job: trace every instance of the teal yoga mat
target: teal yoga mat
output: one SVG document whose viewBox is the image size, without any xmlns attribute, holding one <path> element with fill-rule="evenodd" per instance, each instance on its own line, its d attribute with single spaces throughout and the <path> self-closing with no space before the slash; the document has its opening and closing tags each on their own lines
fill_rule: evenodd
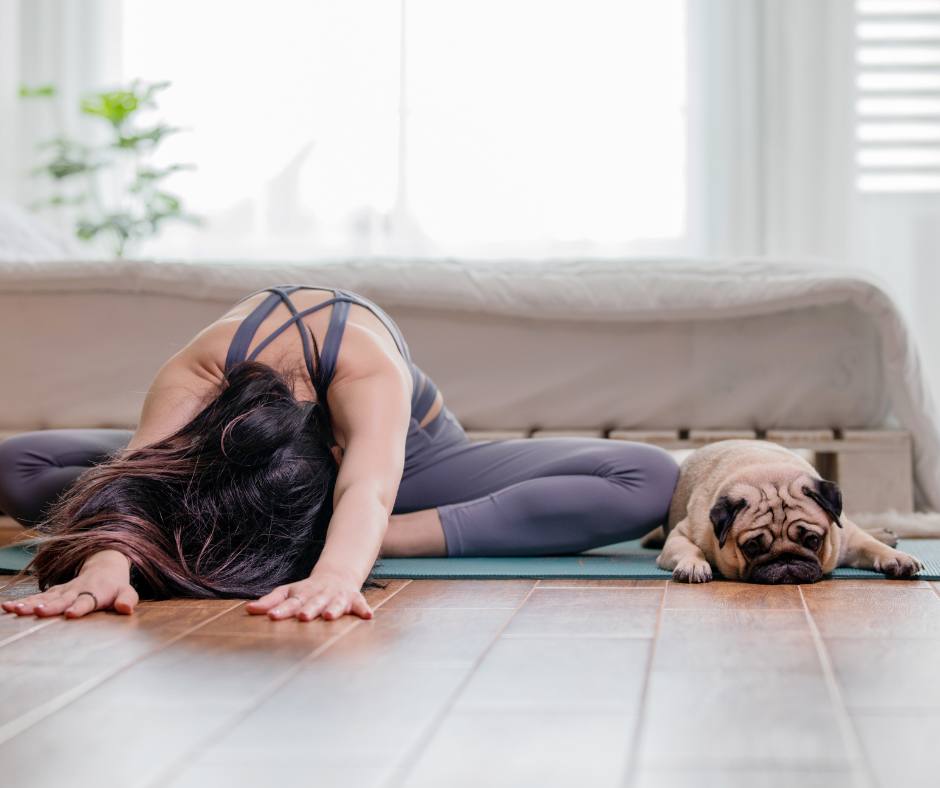
<svg viewBox="0 0 940 788">
<path fill-rule="evenodd" d="M 657 568 L 655 561 L 658 551 L 642 549 L 637 542 L 628 542 L 583 555 L 551 557 L 448 558 L 405 558 L 380 560 L 373 573 L 374 577 L 384 579 L 400 578 L 413 579 L 500 579 L 543 578 L 564 579 L 593 578 L 668 579 L 672 574 Z M 917 579 L 940 580 L 940 539 L 900 540 L 897 548 L 920 559 L 925 568 L 917 575 Z M 831 578 L 852 578 L 883 579 L 884 575 L 864 570 L 844 568 L 832 573 Z"/>
<path fill-rule="evenodd" d="M 554 578 L 561 579 L 596 578 L 667 579 L 672 574 L 659 569 L 654 562 L 659 551 L 642 549 L 637 542 L 626 542 L 581 555 L 549 557 L 453 558 L 417 558 L 383 559 L 376 566 L 372 576 L 382 579 L 402 578 L 409 579 L 499 579 Z M 916 577 L 928 580 L 940 580 L 940 539 L 900 540 L 898 548 L 919 558 L 926 568 Z M 32 540 L 0 550 L 0 574 L 13 574 L 25 567 L 31 558 Z M 833 578 L 857 578 L 880 579 L 884 575 L 858 569 L 838 569 L 832 574 Z"/>
</svg>

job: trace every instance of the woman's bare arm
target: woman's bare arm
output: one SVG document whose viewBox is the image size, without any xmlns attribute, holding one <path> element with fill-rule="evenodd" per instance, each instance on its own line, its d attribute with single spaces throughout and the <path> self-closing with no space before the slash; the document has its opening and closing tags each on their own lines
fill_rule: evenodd
<svg viewBox="0 0 940 788">
<path fill-rule="evenodd" d="M 308 580 L 279 588 L 247 607 L 250 613 L 267 613 L 273 618 L 337 618 L 348 612 L 371 618 L 371 611 L 359 592 L 379 552 L 401 479 L 410 414 L 411 380 L 395 349 L 375 341 L 368 330 L 349 324 L 343 342 L 344 364 L 329 390 L 329 402 L 334 421 L 345 440 L 345 451 L 337 480 L 333 514 L 324 549 Z"/>
</svg>

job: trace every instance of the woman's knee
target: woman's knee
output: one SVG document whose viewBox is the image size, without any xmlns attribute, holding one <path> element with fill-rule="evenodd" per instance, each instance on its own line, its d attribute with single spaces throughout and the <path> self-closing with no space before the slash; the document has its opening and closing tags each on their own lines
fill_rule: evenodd
<svg viewBox="0 0 940 788">
<path fill-rule="evenodd" d="M 32 445 L 31 432 L 9 437 L 0 442 L 0 512 L 19 520 L 29 509 L 28 503 L 29 491 L 27 482 L 28 468 Z"/>
<path fill-rule="evenodd" d="M 624 443 L 617 447 L 613 462 L 613 470 L 610 477 L 641 497 L 649 512 L 661 512 L 664 518 L 668 510 L 679 477 L 679 465 L 670 453 L 657 446 L 639 443 Z"/>
</svg>

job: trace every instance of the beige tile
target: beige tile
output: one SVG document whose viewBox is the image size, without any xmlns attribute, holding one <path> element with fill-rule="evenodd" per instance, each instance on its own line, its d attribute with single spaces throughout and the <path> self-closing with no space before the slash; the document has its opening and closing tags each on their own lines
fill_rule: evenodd
<svg viewBox="0 0 940 788">
<path fill-rule="evenodd" d="M 363 589 L 363 594 L 367 602 L 374 608 L 383 605 L 403 589 L 412 583 L 413 581 L 406 579 L 384 579 L 375 581 L 375 585 Z"/>
<path fill-rule="evenodd" d="M 640 769 L 730 769 L 767 770 L 785 764 L 790 769 L 827 771 L 848 769 L 852 766 L 844 750 L 839 725 L 822 675 L 788 672 L 673 672 L 657 671 L 650 676 L 640 751 Z"/>
<path fill-rule="evenodd" d="M 386 767 L 326 766 L 310 763 L 288 766 L 274 762 L 250 765 L 193 766 L 177 779 L 167 784 L 168 788 L 266 788 L 276 786 L 286 788 L 379 788 L 386 784 L 392 773 L 392 769 Z"/>
<path fill-rule="evenodd" d="M 583 786 L 594 788 L 620 788 L 633 727 L 633 718 L 616 715 L 505 714 L 453 714 L 446 719 L 403 783 L 403 788 L 544 788 Z"/>
<path fill-rule="evenodd" d="M 662 771 L 650 770 L 642 771 L 637 775 L 636 788 L 705 788 L 855 788 L 858 784 L 852 771 L 844 770 L 829 771 L 789 770 L 784 767 L 760 770 L 708 770 L 699 768 L 682 771 L 666 770 Z"/>
<path fill-rule="evenodd" d="M 572 578 L 568 579 L 543 579 L 538 582 L 538 589 L 563 588 L 629 588 L 652 589 L 664 589 L 669 581 L 665 579 L 641 579 L 621 578 L 615 579 L 593 578 Z"/>
<path fill-rule="evenodd" d="M 809 624 L 804 611 L 768 610 L 707 609 L 703 610 L 664 610 L 653 664 L 655 670 L 790 671 L 820 673 L 821 666 Z"/>
<path fill-rule="evenodd" d="M 125 788 L 130 785 L 150 784 L 184 754 L 244 709 L 266 695 L 272 684 L 301 660 L 309 649 L 297 641 L 276 642 L 256 637 L 233 638 L 192 636 L 180 640 L 143 661 L 133 664 L 40 722 L 29 727 L 0 748 L 4 786 L 92 785 L 96 788 Z"/>
<path fill-rule="evenodd" d="M 937 743 L 940 739 L 940 716 L 854 715 L 852 719 L 859 736 L 877 788 L 898 788 L 902 786 L 932 786 L 938 783 L 937 754 Z"/>
<path fill-rule="evenodd" d="M 188 629 L 199 624 L 215 613 L 205 609 L 149 609 L 127 616 L 108 613 L 97 613 L 82 619 L 69 621 L 62 619 L 23 638 L 7 643 L 0 651 L 0 726 L 14 723 L 19 717 L 72 692 L 89 682 L 98 681 L 145 657 Z"/>
<path fill-rule="evenodd" d="M 494 644 L 460 696 L 456 706 L 458 710 L 554 709 L 573 708 L 589 711 L 594 707 L 616 707 L 626 713 L 637 713 L 647 670 L 652 640 L 642 639 L 554 638 L 502 638 Z"/>
<path fill-rule="evenodd" d="M 354 628 L 313 662 L 311 666 L 314 670 L 321 665 L 419 664 L 455 667 L 469 667 L 480 657 L 498 635 L 513 614 L 512 610 L 411 609 L 396 610 L 380 608 L 373 619 Z"/>
<path fill-rule="evenodd" d="M 655 630 L 663 593 L 661 589 L 553 589 L 539 590 L 537 587 L 506 629 L 506 636 L 596 636 L 603 637 L 618 636 L 651 637 Z"/>
<path fill-rule="evenodd" d="M 877 708 L 897 711 L 932 708 L 940 715 L 940 671 L 937 664 L 940 659 L 940 639 L 829 638 L 825 641 L 846 705 L 857 710 Z"/>
<path fill-rule="evenodd" d="M 928 588 L 910 588 L 883 585 L 843 586 L 834 584 L 825 586 L 802 586 L 807 605 L 823 637 L 892 637 L 909 638 L 913 637 L 940 638 L 940 598 Z"/>
<path fill-rule="evenodd" d="M 721 608 L 740 609 L 803 610 L 803 602 L 797 587 L 786 585 L 772 586 L 717 580 L 707 584 L 670 583 L 666 593 L 665 607 L 669 609 L 710 609 Z"/>
<path fill-rule="evenodd" d="M 365 668 L 337 667 L 303 671 L 292 678 L 241 721 L 198 760 L 198 766 L 261 765 L 271 763 L 292 766 L 315 763 L 322 766 L 392 766 L 412 747 L 453 696 L 466 676 L 466 669 L 395 668 L 378 665 Z"/>
<path fill-rule="evenodd" d="M 513 610 L 517 608 L 536 584 L 535 580 L 429 580 L 415 580 L 385 603 L 384 609 L 421 608 L 509 609 Z"/>
<path fill-rule="evenodd" d="M 279 640 L 288 639 L 297 639 L 307 641 L 314 649 L 355 626 L 362 620 L 355 616 L 348 615 L 333 621 L 318 619 L 310 621 L 302 621 L 296 618 L 274 620 L 265 615 L 253 615 L 248 613 L 243 606 L 239 606 L 210 622 L 201 628 L 200 635 L 253 636 Z"/>
</svg>

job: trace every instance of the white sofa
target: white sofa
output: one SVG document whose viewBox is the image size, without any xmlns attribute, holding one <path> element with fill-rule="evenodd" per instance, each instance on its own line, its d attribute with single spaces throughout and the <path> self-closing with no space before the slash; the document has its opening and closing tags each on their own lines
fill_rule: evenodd
<svg viewBox="0 0 940 788">
<path fill-rule="evenodd" d="M 637 438 L 681 449 L 729 435 L 771 437 L 789 445 L 815 449 L 843 486 L 855 486 L 856 511 L 912 507 L 940 510 L 940 440 L 934 408 L 920 371 L 916 351 L 893 304 L 875 282 L 842 269 L 791 262 L 684 262 L 646 261 L 471 264 L 379 261 L 330 265 L 204 265 L 109 262 L 0 263 L 0 431 L 93 426 L 134 426 L 147 385 L 164 361 L 242 296 L 272 284 L 298 283 L 337 286 L 368 296 L 386 309 L 402 328 L 416 362 L 439 384 L 448 405 L 469 430 L 515 434 L 575 432 Z"/>
</svg>

